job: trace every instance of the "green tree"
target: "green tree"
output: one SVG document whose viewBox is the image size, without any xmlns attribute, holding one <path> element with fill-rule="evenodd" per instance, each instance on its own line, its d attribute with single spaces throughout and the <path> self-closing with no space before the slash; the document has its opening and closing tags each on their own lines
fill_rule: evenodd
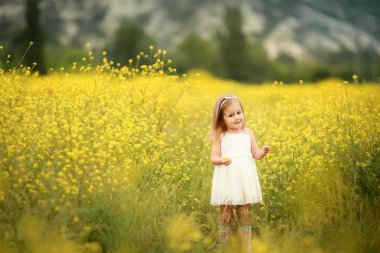
<svg viewBox="0 0 380 253">
<path fill-rule="evenodd" d="M 273 81 L 276 71 L 276 67 L 274 63 L 268 58 L 267 52 L 263 46 L 261 42 L 257 42 L 249 45 L 249 55 L 250 59 L 248 64 L 250 68 L 250 81 L 257 82 L 269 82 Z"/>
<path fill-rule="evenodd" d="M 226 77 L 236 80 L 241 81 L 246 81 L 250 79 L 251 73 L 251 66 L 248 45 L 246 38 L 242 30 L 242 24 L 243 20 L 242 15 L 240 11 L 237 7 L 227 7 L 225 11 L 224 19 L 225 31 L 220 34 L 220 46 L 222 63 L 224 64 L 224 70 Z"/>
<path fill-rule="evenodd" d="M 46 74 L 46 69 L 44 59 L 44 44 L 45 44 L 43 32 L 39 22 L 40 16 L 40 12 L 38 6 L 39 0 L 25 0 L 26 7 L 25 12 L 26 24 L 25 37 L 28 42 L 33 42 L 33 45 L 27 53 L 25 57 L 25 64 L 31 67 L 35 61 L 38 65 L 34 67 L 34 70 L 38 70 L 41 74 Z"/>
<path fill-rule="evenodd" d="M 211 42 L 205 40 L 201 38 L 195 34 L 190 34 L 185 38 L 179 46 L 174 56 L 174 61 L 177 67 L 180 72 L 185 72 L 192 69 L 202 69 L 210 71 L 212 67 L 214 54 Z"/>
<path fill-rule="evenodd" d="M 134 21 L 129 21 L 125 20 L 121 22 L 121 23 L 115 34 L 114 40 L 111 47 L 111 55 L 113 59 L 122 64 L 128 64 L 129 59 L 133 59 L 142 51 L 146 51 L 150 44 L 153 44 L 153 39 L 147 35 L 138 23 Z"/>
</svg>

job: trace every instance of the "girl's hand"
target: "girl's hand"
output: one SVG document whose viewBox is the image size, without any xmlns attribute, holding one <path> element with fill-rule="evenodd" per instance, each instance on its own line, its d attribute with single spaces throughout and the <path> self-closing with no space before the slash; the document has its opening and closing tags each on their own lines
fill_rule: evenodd
<svg viewBox="0 0 380 253">
<path fill-rule="evenodd" d="M 265 155 L 270 152 L 270 147 L 266 145 L 265 144 L 262 148 L 263 154 Z"/>
<path fill-rule="evenodd" d="M 230 163 L 231 165 L 232 159 L 226 156 L 225 156 L 223 157 L 222 158 L 222 165 L 228 166 Z"/>
</svg>

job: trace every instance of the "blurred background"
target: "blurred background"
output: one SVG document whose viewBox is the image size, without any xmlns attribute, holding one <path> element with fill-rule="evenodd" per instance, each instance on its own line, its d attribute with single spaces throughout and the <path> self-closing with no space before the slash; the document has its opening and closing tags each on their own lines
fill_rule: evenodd
<svg viewBox="0 0 380 253">
<path fill-rule="evenodd" d="M 128 60 L 135 57 L 140 51 L 149 52 L 149 45 L 166 50 L 180 74 L 195 69 L 202 69 L 219 77 L 252 83 L 270 82 L 277 80 L 286 82 L 315 81 L 331 77 L 351 79 L 353 74 L 358 75 L 361 81 L 378 82 L 380 73 L 380 0 L 237 0 L 233 1 L 221 0 L 74 0 L 0 0 L 0 43 L 3 47 L 4 58 L 9 54 L 14 65 L 21 59 L 32 40 L 33 44 L 21 63 L 30 67 L 34 62 L 38 62 L 36 69 L 45 74 L 48 68 L 70 68 L 73 62 L 79 62 L 85 54 L 86 43 L 90 43 L 96 60 L 101 62 L 101 53 L 105 50 L 108 54 L 108 58 L 122 64 L 128 64 Z"/>
</svg>

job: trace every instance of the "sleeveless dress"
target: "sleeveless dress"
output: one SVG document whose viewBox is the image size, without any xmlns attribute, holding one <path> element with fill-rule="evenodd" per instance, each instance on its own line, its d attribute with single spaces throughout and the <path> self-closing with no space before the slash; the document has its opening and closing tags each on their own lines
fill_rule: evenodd
<svg viewBox="0 0 380 253">
<path fill-rule="evenodd" d="M 239 205 L 257 203 L 262 201 L 262 194 L 257 171 L 255 162 L 251 152 L 251 141 L 249 131 L 243 131 L 236 134 L 226 133 L 221 137 L 221 156 L 231 158 L 232 162 L 227 166 L 221 165 L 215 167 L 212 181 L 211 198 L 211 205 L 217 206 L 222 205 Z"/>
</svg>

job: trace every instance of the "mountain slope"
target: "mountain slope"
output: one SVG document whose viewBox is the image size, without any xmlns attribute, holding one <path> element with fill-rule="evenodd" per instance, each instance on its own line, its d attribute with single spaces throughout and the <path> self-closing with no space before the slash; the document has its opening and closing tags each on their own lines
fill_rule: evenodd
<svg viewBox="0 0 380 253">
<path fill-rule="evenodd" d="M 63 45 L 82 45 L 89 41 L 94 47 L 103 48 L 109 42 L 122 19 L 134 19 L 139 21 L 147 33 L 155 38 L 159 47 L 171 49 L 180 43 L 185 36 L 190 33 L 196 33 L 207 39 L 213 38 L 223 27 L 223 14 L 226 6 L 233 4 L 241 9 L 244 20 L 243 29 L 251 41 L 261 41 L 272 59 L 284 54 L 296 59 L 308 58 L 313 59 L 330 52 L 350 51 L 354 53 L 364 51 L 380 56 L 380 30 L 379 25 L 380 2 L 373 0 L 360 1 L 356 0 L 337 0 L 333 2 L 325 0 L 314 1 L 310 0 L 239 0 L 233 1 L 207 0 L 111 0 L 107 2 L 99 0 L 70 0 L 66 1 L 52 0 L 41 0 L 40 5 L 43 14 L 42 23 L 50 38 L 54 38 Z M 21 29 L 24 24 L 22 20 L 23 0 L 3 0 L 0 6 L 0 28 L 3 32 L 0 36 L 0 42 L 7 41 L 16 31 Z"/>
</svg>

